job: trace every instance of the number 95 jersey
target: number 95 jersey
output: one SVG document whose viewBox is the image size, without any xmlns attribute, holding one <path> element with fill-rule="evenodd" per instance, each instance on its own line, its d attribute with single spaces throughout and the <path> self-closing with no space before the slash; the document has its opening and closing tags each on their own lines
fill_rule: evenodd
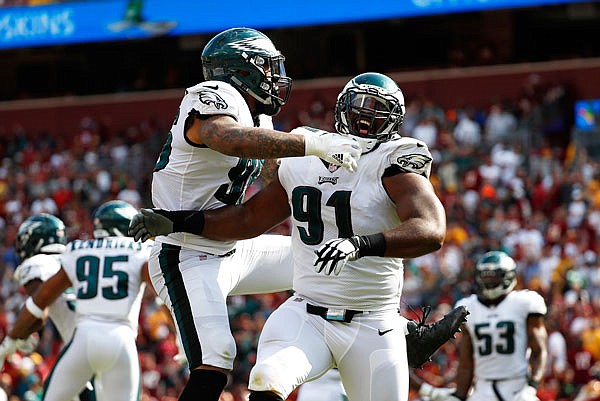
<svg viewBox="0 0 600 401">
<path fill-rule="evenodd" d="M 142 296 L 145 285 L 142 278 L 142 268 L 147 262 L 150 250 L 148 244 L 134 241 L 132 237 L 106 237 L 97 239 L 83 240 L 75 240 L 67 245 L 67 249 L 62 255 L 62 267 L 71 281 L 76 298 L 76 305 L 77 323 L 89 319 L 97 321 L 114 321 L 129 325 L 136 333 Z"/>
<path fill-rule="evenodd" d="M 526 376 L 528 369 L 527 350 L 528 346 L 527 319 L 530 314 L 537 314 L 546 315 L 547 309 L 544 299 L 537 292 L 528 290 L 516 290 L 511 292 L 497 305 L 488 307 L 480 302 L 475 294 L 457 301 L 456 306 L 465 305 L 470 312 L 466 325 L 473 345 L 474 374 L 477 379 L 505 379 Z"/>
</svg>

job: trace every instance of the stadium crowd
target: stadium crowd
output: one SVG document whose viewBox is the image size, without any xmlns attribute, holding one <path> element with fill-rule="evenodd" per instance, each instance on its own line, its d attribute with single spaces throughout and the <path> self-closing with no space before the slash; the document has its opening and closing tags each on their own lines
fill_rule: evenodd
<svg viewBox="0 0 600 401">
<path fill-rule="evenodd" d="M 426 141 L 434 156 L 432 181 L 447 211 L 448 231 L 444 247 L 433 254 L 406 261 L 402 307 L 404 316 L 411 316 L 409 306 L 435 305 L 433 320 L 441 318 L 459 298 L 472 291 L 474 262 L 484 250 L 506 250 L 518 263 L 520 287 L 538 291 L 548 304 L 549 360 L 546 379 L 537 393 L 542 401 L 573 400 L 581 388 L 589 384 L 600 395 L 600 356 L 600 191 L 600 164 L 569 139 L 573 120 L 572 104 L 566 84 L 545 82 L 533 75 L 514 99 L 495 99 L 486 107 L 443 108 L 430 99 L 407 93 L 407 109 L 402 133 Z M 19 262 L 13 246 L 18 225 L 30 215 L 45 212 L 59 216 L 67 226 L 69 239 L 91 237 L 92 225 L 90 217 L 96 206 L 110 199 L 123 199 L 138 207 L 151 207 L 149 186 L 151 171 L 169 126 L 149 119 L 123 132 L 111 132 L 92 116 L 82 119 L 80 130 L 60 137 L 25 131 L 17 126 L 0 128 L 0 327 L 3 337 L 26 297 L 11 275 Z M 142 305 L 138 342 L 144 401 L 175 401 L 187 374 L 186 364 L 174 357 L 178 352 L 169 320 L 149 289 Z M 288 296 L 287 292 L 266 295 L 229 297 L 229 312 L 239 352 L 223 400 L 244 401 L 249 371 L 254 362 L 258 337 L 266 316 Z M 0 374 L 0 385 L 12 400 L 41 400 L 42 384 L 62 345 L 52 325 L 47 324 L 37 351 L 30 355 L 16 355 Z M 454 342 L 449 342 L 418 374 L 433 385 L 445 386 L 454 378 L 458 359 Z M 298 112 L 294 119 L 274 120 L 283 130 L 302 125 L 333 129 L 333 105 L 316 101 L 307 112 Z M 252 185 L 250 195 L 261 188 L 261 180 Z M 283 224 L 276 231 L 283 233 L 290 229 Z"/>
</svg>

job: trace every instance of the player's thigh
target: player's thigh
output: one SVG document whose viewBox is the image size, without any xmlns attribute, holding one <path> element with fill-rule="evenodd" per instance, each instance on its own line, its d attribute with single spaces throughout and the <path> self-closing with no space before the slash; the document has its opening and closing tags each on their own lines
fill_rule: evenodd
<svg viewBox="0 0 600 401">
<path fill-rule="evenodd" d="M 258 346 L 257 361 L 250 374 L 249 389 L 257 391 L 274 391 L 284 399 L 299 385 L 308 379 L 319 376 L 331 368 L 333 364 L 333 359 L 324 339 L 323 329 L 325 321 L 317 316 L 307 314 L 304 301 L 295 301 L 296 297 L 291 297 L 274 312 L 269 317 L 261 333 Z"/>
<path fill-rule="evenodd" d="M 270 293 L 288 290 L 292 288 L 293 268 L 293 263 L 291 251 L 291 237 L 279 235 L 262 235 L 249 240 L 239 241 L 236 247 L 236 252 L 231 258 L 227 258 L 226 267 L 223 271 L 232 279 L 230 295 L 236 295 Z"/>
<path fill-rule="evenodd" d="M 89 365 L 87 357 L 87 347 L 86 336 L 83 330 L 76 329 L 70 342 L 64 346 L 44 385 L 44 401 L 62 401 L 74 399 L 84 388 L 93 375 L 91 366 Z"/>
<path fill-rule="evenodd" d="M 101 374 L 96 381 L 97 391 L 97 401 L 136 401 L 139 399 L 140 379 L 140 369 L 137 351 L 135 341 L 131 339 L 123 342 L 119 353 L 112 366 Z"/>
<path fill-rule="evenodd" d="M 330 401 L 346 401 L 347 399 L 341 380 L 339 372 L 337 369 L 331 369 L 324 375 L 314 380 L 303 383 L 298 390 L 297 401 L 321 401 L 325 400 Z"/>
<path fill-rule="evenodd" d="M 171 311 L 191 369 L 204 364 L 231 370 L 236 351 L 235 342 L 230 330 L 226 300 L 228 288 L 220 278 L 221 265 L 227 258 L 208 256 L 199 252 L 167 246 L 153 247 L 149 265 L 153 286 L 165 304 Z"/>
<path fill-rule="evenodd" d="M 404 323 L 396 311 L 385 311 L 357 317 L 343 330 L 336 330 L 334 335 L 328 335 L 328 341 L 336 359 L 345 389 L 350 400 L 376 401 L 380 400 L 397 401 L 404 401 L 408 399 L 409 381 L 409 376 L 404 329 Z"/>
</svg>

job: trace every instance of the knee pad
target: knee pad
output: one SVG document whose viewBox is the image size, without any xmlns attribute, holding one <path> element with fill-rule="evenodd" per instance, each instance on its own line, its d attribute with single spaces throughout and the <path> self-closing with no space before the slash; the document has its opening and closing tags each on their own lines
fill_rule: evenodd
<svg viewBox="0 0 600 401">
<path fill-rule="evenodd" d="M 259 392 L 273 392 L 285 400 L 296 387 L 305 381 L 312 367 L 305 354 L 296 347 L 288 347 L 280 350 L 261 360 L 251 369 L 248 389 Z"/>
</svg>

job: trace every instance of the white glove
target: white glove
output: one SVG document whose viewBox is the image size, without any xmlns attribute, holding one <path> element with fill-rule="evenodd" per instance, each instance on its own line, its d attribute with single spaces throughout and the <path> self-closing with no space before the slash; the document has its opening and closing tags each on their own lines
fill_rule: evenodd
<svg viewBox="0 0 600 401">
<path fill-rule="evenodd" d="M 429 400 L 434 401 L 444 401 L 449 399 L 448 397 L 450 396 L 455 399 L 457 398 L 452 395 L 456 390 L 455 388 L 438 388 L 433 386 L 428 383 L 424 382 L 421 386 L 419 390 L 419 395 Z"/>
<path fill-rule="evenodd" d="M 347 239 L 341 238 L 331 239 L 324 244 L 315 252 L 316 256 L 314 261 L 315 271 L 320 274 L 323 271 L 326 275 L 331 275 L 332 271 L 335 275 L 339 275 L 342 269 L 348 261 L 356 260 L 360 257 L 357 237 L 345 238 Z"/>
<path fill-rule="evenodd" d="M 35 351 L 39 343 L 39 337 L 35 334 L 31 334 L 28 338 L 24 339 L 16 339 L 16 349 L 25 354 L 30 354 Z"/>
<path fill-rule="evenodd" d="M 540 401 L 538 397 L 537 396 L 537 389 L 531 386 L 527 385 L 520 392 L 516 394 L 512 401 Z"/>
<path fill-rule="evenodd" d="M 4 364 L 5 359 L 10 359 L 13 353 L 15 353 L 17 348 L 16 340 L 7 336 L 6 336 L 0 345 L 0 370 Z"/>
<path fill-rule="evenodd" d="M 334 165 L 341 166 L 352 172 L 356 170 L 358 161 L 362 152 L 360 145 L 356 140 L 350 137 L 335 133 L 324 132 L 319 135 L 304 135 L 305 141 L 305 155 L 312 155 L 317 156 L 325 161 Z"/>
</svg>

